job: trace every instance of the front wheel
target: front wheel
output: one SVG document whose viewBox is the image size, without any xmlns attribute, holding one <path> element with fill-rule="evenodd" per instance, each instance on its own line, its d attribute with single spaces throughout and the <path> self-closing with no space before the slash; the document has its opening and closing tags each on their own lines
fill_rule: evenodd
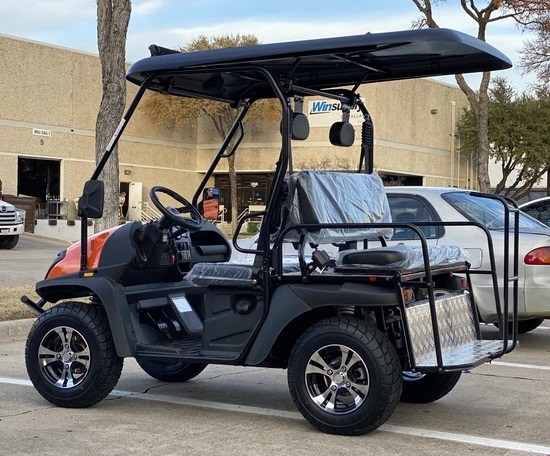
<svg viewBox="0 0 550 456">
<path fill-rule="evenodd" d="M 403 387 L 401 395 L 401 402 L 412 403 L 429 403 L 440 399 L 449 393 L 455 386 L 460 378 L 462 372 L 430 373 L 423 374 L 403 371 Z"/>
<path fill-rule="evenodd" d="M 0 236 L 0 249 L 11 249 L 15 247 L 18 243 L 19 239 L 19 235 L 12 235 L 8 236 Z"/>
<path fill-rule="evenodd" d="M 200 374 L 207 366 L 207 364 L 203 364 L 184 362 L 175 362 L 148 360 L 135 358 L 142 369 L 150 376 L 158 380 L 166 382 L 184 382 L 190 380 Z"/>
<path fill-rule="evenodd" d="M 288 367 L 288 380 L 290 392 L 295 404 L 304 417 L 314 426 L 324 432 L 343 435 L 361 435 L 375 430 L 385 422 L 393 412 L 399 400 L 402 382 L 400 362 L 396 350 L 385 335 L 377 329 L 356 318 L 334 317 L 320 321 L 305 331 L 296 343 L 291 354 Z"/>
<path fill-rule="evenodd" d="M 25 355 L 27 371 L 34 386 L 43 397 L 55 405 L 74 408 L 87 407 L 99 402 L 111 392 L 120 377 L 124 360 L 117 355 L 107 317 L 103 308 L 80 302 L 68 302 L 53 307 L 40 316 L 34 324 L 27 339 Z"/>
</svg>

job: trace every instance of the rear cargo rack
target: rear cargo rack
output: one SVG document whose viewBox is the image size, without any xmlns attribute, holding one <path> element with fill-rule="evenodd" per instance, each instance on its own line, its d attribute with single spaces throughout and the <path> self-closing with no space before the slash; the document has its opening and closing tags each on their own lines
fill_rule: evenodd
<svg viewBox="0 0 550 456">
<path fill-rule="evenodd" d="M 472 196 L 497 200 L 504 206 L 504 231 L 509 235 L 504 237 L 504 260 L 502 280 L 503 298 L 501 303 L 493 242 L 490 231 L 482 224 L 475 222 L 364 223 L 327 223 L 290 225 L 281 231 L 274 244 L 275 257 L 272 261 L 278 282 L 338 283 L 349 281 L 381 285 L 396 284 L 400 287 L 426 288 L 428 298 L 408 304 L 401 300 L 399 311 L 402 317 L 409 360 L 410 370 L 414 372 L 436 372 L 466 370 L 500 357 L 514 349 L 517 341 L 518 260 L 519 220 L 519 210 L 516 203 L 501 196 L 472 192 Z M 303 233 L 311 230 L 329 229 L 408 228 L 416 233 L 422 249 L 423 266 L 411 269 L 372 267 L 360 265 L 349 265 L 330 268 L 318 274 L 283 273 L 283 241 L 291 231 Z M 419 226 L 475 226 L 486 234 L 489 257 L 489 270 L 472 270 L 467 262 L 449 263 L 433 266 L 429 262 L 427 239 Z M 492 280 L 499 331 L 499 340 L 482 340 L 471 280 L 473 274 L 489 274 Z M 465 274 L 469 290 L 436 297 L 434 293 L 434 277 L 441 274 Z M 510 234 L 514 249 L 514 261 L 510 266 Z M 513 229 L 510 233 L 510 214 L 513 214 Z M 510 285 L 512 285 L 512 305 L 510 306 Z M 514 317 L 510 322 L 510 312 Z"/>
</svg>

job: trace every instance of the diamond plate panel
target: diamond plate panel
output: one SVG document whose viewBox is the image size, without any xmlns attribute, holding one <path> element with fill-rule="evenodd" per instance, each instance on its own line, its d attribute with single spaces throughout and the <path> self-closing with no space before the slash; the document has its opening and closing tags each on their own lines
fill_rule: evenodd
<svg viewBox="0 0 550 456">
<path fill-rule="evenodd" d="M 472 311 L 468 294 L 460 292 L 436 297 L 435 302 L 436 312 L 441 342 L 442 352 L 448 354 L 447 358 L 452 357 L 452 353 L 463 349 L 466 345 L 476 341 L 476 322 Z M 435 358 L 435 345 L 429 303 L 427 299 L 415 303 L 406 309 L 406 314 L 413 352 L 417 365 L 431 366 L 436 365 Z"/>
<path fill-rule="evenodd" d="M 503 347 L 503 340 L 477 340 L 463 344 L 452 349 L 442 351 L 443 366 L 473 365 L 482 360 L 488 360 L 493 359 L 499 354 Z M 431 354 L 428 354 L 417 361 L 417 367 L 432 367 L 437 366 L 435 351 Z M 509 347 L 513 344 L 510 340 L 507 347 Z"/>
</svg>

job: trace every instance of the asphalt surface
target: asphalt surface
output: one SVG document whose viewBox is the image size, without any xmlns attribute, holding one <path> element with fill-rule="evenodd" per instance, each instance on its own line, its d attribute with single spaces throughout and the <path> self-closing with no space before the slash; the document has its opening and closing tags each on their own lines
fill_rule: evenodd
<svg viewBox="0 0 550 456">
<path fill-rule="evenodd" d="M 96 406 L 86 409 L 65 409 L 53 406 L 39 395 L 29 383 L 24 364 L 24 340 L 0 341 L 0 455 L 57 455 L 72 452 L 100 455 L 156 454 L 169 455 L 269 455 L 282 454 L 305 455 L 430 455 L 453 454 L 497 455 L 550 454 L 550 437 L 547 414 L 550 391 L 550 325 L 521 336 L 521 346 L 502 360 L 478 368 L 463 376 L 453 391 L 440 401 L 425 405 L 400 404 L 388 423 L 379 430 L 362 437 L 345 437 L 325 435 L 312 428 L 297 412 L 287 390 L 286 371 L 211 365 L 195 379 L 183 384 L 167 384 L 148 377 L 132 359 L 127 359 L 121 378 L 113 394 Z M 487 327 L 483 331 L 488 338 L 495 334 L 495 328 Z"/>
<path fill-rule="evenodd" d="M 96 455 L 193 455 L 270 455 L 281 454 L 304 455 L 413 455 L 470 454 L 491 455 L 550 454 L 550 428 L 547 417 L 550 394 L 550 320 L 531 333 L 520 335 L 520 347 L 504 358 L 464 374 L 455 389 L 443 399 L 431 404 L 400 404 L 388 422 L 379 430 L 362 437 L 342 437 L 323 434 L 311 427 L 296 410 L 287 388 L 286 371 L 280 370 L 211 365 L 194 380 L 181 384 L 170 384 L 157 381 L 144 373 L 133 359 L 126 359 L 122 375 L 112 395 L 95 406 L 87 409 L 66 409 L 52 406 L 32 386 L 25 371 L 24 342 L 32 320 L 21 320 L 13 322 L 0 322 L 0 455 L 56 455 L 75 452 Z M 68 244 L 24 235 L 19 245 L 7 255 L 0 251 L 0 288 L 12 283 L 24 285 L 41 279 L 58 251 Z M 496 328 L 484 325 L 483 332 L 486 338 L 496 337 Z"/>
<path fill-rule="evenodd" d="M 57 255 L 59 251 L 65 249 L 71 243 L 41 237 L 30 234 L 22 234 L 15 248 L 8 250 L 0 250 L 0 289 L 18 287 L 32 284 L 43 279 L 49 267 Z"/>
</svg>

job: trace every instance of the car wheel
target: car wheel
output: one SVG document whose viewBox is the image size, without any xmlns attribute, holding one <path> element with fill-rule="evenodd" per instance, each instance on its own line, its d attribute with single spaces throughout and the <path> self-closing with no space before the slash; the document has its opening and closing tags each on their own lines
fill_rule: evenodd
<svg viewBox="0 0 550 456">
<path fill-rule="evenodd" d="M 448 394 L 454 388 L 461 376 L 461 372 L 433 373 L 426 373 L 426 374 L 403 371 L 403 386 L 400 401 L 408 403 L 429 403 L 438 400 Z"/>
<path fill-rule="evenodd" d="M 523 334 L 521 333 L 526 333 L 535 329 L 541 325 L 544 321 L 544 319 L 530 319 L 528 320 L 519 320 L 518 323 L 518 333 Z"/>
<path fill-rule="evenodd" d="M 111 392 L 120 377 L 123 365 L 123 359 L 117 355 L 107 317 L 103 308 L 80 302 L 68 302 L 53 307 L 40 316 L 34 324 L 27 339 L 25 357 L 28 374 L 37 391 L 50 402 L 58 406 L 77 408 L 90 406 L 99 402 Z"/>
<path fill-rule="evenodd" d="M 174 362 L 151 360 L 139 359 L 137 358 L 136 360 L 142 369 L 150 376 L 158 380 L 166 382 L 185 382 L 199 375 L 207 366 L 207 364 L 203 364 L 184 362 Z"/>
<path fill-rule="evenodd" d="M 376 328 L 368 325 L 362 320 L 346 317 L 334 317 L 319 322 L 306 330 L 296 343 L 291 353 L 288 368 L 288 380 L 290 392 L 295 404 L 304 417 L 316 428 L 326 433 L 345 435 L 360 435 L 373 431 L 383 424 L 392 414 L 399 400 L 402 385 L 401 368 L 397 352 L 386 336 Z"/>
<path fill-rule="evenodd" d="M 18 243 L 19 237 L 19 235 L 13 235 L 9 236 L 0 236 L 0 249 L 11 249 L 15 247 Z"/>
<path fill-rule="evenodd" d="M 544 321 L 544 319 L 538 319 L 534 318 L 536 319 L 520 320 L 518 322 L 518 334 L 521 334 L 529 332 L 535 329 L 541 325 Z M 509 323 L 510 332 L 512 329 L 512 323 Z M 493 324 L 498 328 L 499 326 L 497 322 Z"/>
</svg>

